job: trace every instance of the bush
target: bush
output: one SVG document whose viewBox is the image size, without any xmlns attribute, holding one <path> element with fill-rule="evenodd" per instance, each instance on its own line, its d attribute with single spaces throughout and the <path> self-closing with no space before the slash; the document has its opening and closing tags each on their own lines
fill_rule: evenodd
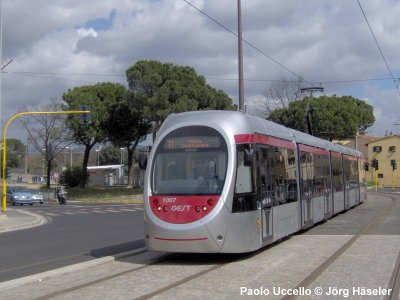
<svg viewBox="0 0 400 300">
<path fill-rule="evenodd" d="M 86 185 L 86 184 L 88 180 L 89 176 L 87 172 L 82 171 L 82 168 L 78 166 L 73 166 L 72 168 L 68 167 L 61 175 L 59 180 L 59 184 L 64 185 L 68 188 L 71 188 L 76 187 L 82 184 Z"/>
</svg>

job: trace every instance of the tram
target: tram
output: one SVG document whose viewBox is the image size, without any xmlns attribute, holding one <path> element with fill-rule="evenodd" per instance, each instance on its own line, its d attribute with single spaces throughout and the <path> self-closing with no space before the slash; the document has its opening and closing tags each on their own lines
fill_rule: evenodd
<svg viewBox="0 0 400 300">
<path fill-rule="evenodd" d="M 144 199 L 145 215 L 145 243 L 149 250 L 166 252 L 231 253 L 251 252 L 299 231 L 305 229 L 359 204 L 366 199 L 364 159 L 359 151 L 344 147 L 254 116 L 232 111 L 197 111 L 169 115 L 161 127 L 148 159 L 145 181 Z"/>
</svg>

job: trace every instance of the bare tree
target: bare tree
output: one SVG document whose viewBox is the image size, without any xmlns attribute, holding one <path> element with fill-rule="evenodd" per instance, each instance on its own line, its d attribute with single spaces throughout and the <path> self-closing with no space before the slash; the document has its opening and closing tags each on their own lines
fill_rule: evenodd
<svg viewBox="0 0 400 300">
<path fill-rule="evenodd" d="M 263 94 L 264 98 L 259 100 L 259 106 L 267 117 L 274 110 L 280 108 L 288 108 L 289 104 L 299 98 L 301 85 L 304 80 L 301 78 L 296 79 L 298 80 L 292 81 L 285 79 L 280 79 L 282 80 L 272 82 L 267 90 L 265 90 Z"/>
<path fill-rule="evenodd" d="M 59 153 L 61 153 L 67 146 L 71 144 L 71 140 L 68 128 L 64 124 L 65 115 L 53 114 L 41 114 L 39 115 L 33 115 L 22 118 L 22 123 L 28 134 L 28 140 L 43 157 L 46 163 L 47 168 L 46 169 L 47 180 L 46 185 L 49 189 L 50 185 L 50 177 L 53 161 Z M 42 107 L 33 107 L 30 111 L 49 111 L 53 112 L 57 111 L 61 111 L 61 103 L 58 103 L 53 99 L 50 104 Z"/>
</svg>

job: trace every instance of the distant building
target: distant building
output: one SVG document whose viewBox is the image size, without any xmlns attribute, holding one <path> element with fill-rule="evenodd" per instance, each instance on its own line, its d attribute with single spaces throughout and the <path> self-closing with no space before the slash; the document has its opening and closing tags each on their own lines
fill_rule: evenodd
<svg viewBox="0 0 400 300">
<path fill-rule="evenodd" d="M 393 164 L 400 163 L 400 136 L 396 135 L 390 135 L 392 136 L 387 136 L 368 143 L 368 158 L 369 170 L 367 173 L 367 181 L 374 182 L 374 184 L 377 177 L 379 187 L 380 186 L 392 187 L 392 178 L 395 186 L 400 186 L 400 169 L 393 170 Z M 373 168 L 373 163 L 374 159 L 378 165 L 378 169 Z"/>
<path fill-rule="evenodd" d="M 106 185 L 110 186 L 117 185 L 124 185 L 124 165 L 106 165 L 102 166 L 94 166 L 86 167 L 89 175 L 89 186 L 98 185 Z"/>
<path fill-rule="evenodd" d="M 119 186 L 128 184 L 127 180 L 126 171 L 127 168 L 123 165 L 106 165 L 102 166 L 92 166 L 86 167 L 89 175 L 89 180 L 88 185 L 91 186 L 107 185 L 108 186 Z M 136 162 L 131 169 L 131 181 L 132 185 L 137 186 L 143 186 L 144 170 L 140 169 Z"/>
<path fill-rule="evenodd" d="M 372 136 L 370 136 L 366 134 L 362 134 L 360 133 L 357 137 L 356 139 L 351 139 L 338 141 L 334 141 L 332 142 L 338 144 L 354 149 L 356 149 L 362 152 L 365 158 L 368 158 L 368 144 L 377 140 L 382 139 L 382 137 Z"/>
</svg>

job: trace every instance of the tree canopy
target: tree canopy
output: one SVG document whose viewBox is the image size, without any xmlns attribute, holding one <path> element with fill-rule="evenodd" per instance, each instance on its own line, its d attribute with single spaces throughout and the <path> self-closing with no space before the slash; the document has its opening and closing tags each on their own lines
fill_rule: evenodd
<svg viewBox="0 0 400 300">
<path fill-rule="evenodd" d="M 83 86 L 77 87 L 63 94 L 63 99 L 67 104 L 69 109 L 73 109 L 78 110 L 85 106 L 90 108 L 90 122 L 84 126 L 82 126 L 81 115 L 69 115 L 66 122 L 67 126 L 71 129 L 74 140 L 78 143 L 85 145 L 102 142 L 106 139 L 106 134 L 103 129 L 102 123 L 108 119 L 109 115 L 109 107 L 120 101 L 126 100 L 127 96 L 127 90 L 123 85 L 105 82 L 90 86 Z"/>
<path fill-rule="evenodd" d="M 109 83 L 101 83 L 91 86 L 85 86 L 77 87 L 63 94 L 63 99 L 67 104 L 67 109 L 73 109 L 78 110 L 82 109 L 82 105 L 90 108 L 90 121 L 86 124 L 82 124 L 82 115 L 69 115 L 66 119 L 66 125 L 71 131 L 73 138 L 76 142 L 85 146 L 84 158 L 81 171 L 86 172 L 89 158 L 90 151 L 96 143 L 100 143 L 107 140 L 107 133 L 105 130 L 106 126 L 104 124 L 109 121 L 110 115 L 110 107 L 120 102 L 126 101 L 128 93 L 125 87 L 121 84 Z M 82 187 L 85 185 L 82 181 Z"/>
<path fill-rule="evenodd" d="M 151 119 L 153 123 L 153 135 L 158 129 L 163 121 L 169 114 L 187 111 L 212 109 L 215 110 L 233 110 L 237 107 L 232 104 L 232 100 L 222 90 L 218 90 L 208 85 L 204 77 L 197 74 L 193 68 L 188 66 L 177 66 L 170 63 L 163 63 L 152 60 L 143 60 L 136 63 L 126 71 L 127 78 L 130 89 L 134 95 L 140 95 L 146 99 L 146 104 L 144 111 Z"/>
<path fill-rule="evenodd" d="M 126 71 L 129 90 L 122 85 L 111 83 L 101 83 L 91 86 L 81 86 L 64 93 L 63 99 L 67 104 L 67 109 L 81 109 L 83 105 L 90 107 L 91 122 L 83 127 L 80 115 L 72 115 L 67 118 L 66 125 L 72 132 L 72 136 L 76 142 L 85 146 L 84 160 L 82 170 L 86 171 L 90 151 L 96 143 L 110 142 L 117 147 L 125 147 L 128 152 L 128 170 L 132 167 L 134 152 L 137 146 L 148 134 L 152 133 L 154 137 L 161 124 L 169 114 L 187 111 L 212 109 L 217 110 L 232 110 L 237 108 L 227 94 L 206 84 L 205 78 L 197 73 L 192 67 L 175 65 L 151 60 L 138 61 Z M 128 171 L 128 181 L 130 173 Z"/>
<path fill-rule="evenodd" d="M 310 100 L 310 109 L 309 118 L 313 135 L 319 137 L 327 139 L 343 139 L 355 136 L 356 133 L 361 127 L 365 129 L 373 125 L 375 118 L 373 114 L 373 107 L 364 101 L 348 96 L 324 96 L 316 98 L 309 98 L 307 97 L 302 100 L 294 101 L 290 103 L 288 108 L 282 108 L 272 111 L 268 119 L 283 125 L 300 131 L 307 132 L 307 123 L 306 108 Z"/>
<path fill-rule="evenodd" d="M 109 141 L 114 145 L 120 147 L 126 147 L 128 154 L 128 184 L 131 184 L 131 170 L 133 162 L 133 155 L 135 150 L 139 143 L 144 140 L 149 133 L 151 128 L 151 123 L 147 117 L 148 116 L 142 112 L 145 110 L 145 99 L 143 99 L 139 96 L 135 96 L 134 94 L 130 94 L 130 97 L 125 101 L 114 104 L 109 109 L 109 118 L 105 121 L 103 125 Z"/>
</svg>

